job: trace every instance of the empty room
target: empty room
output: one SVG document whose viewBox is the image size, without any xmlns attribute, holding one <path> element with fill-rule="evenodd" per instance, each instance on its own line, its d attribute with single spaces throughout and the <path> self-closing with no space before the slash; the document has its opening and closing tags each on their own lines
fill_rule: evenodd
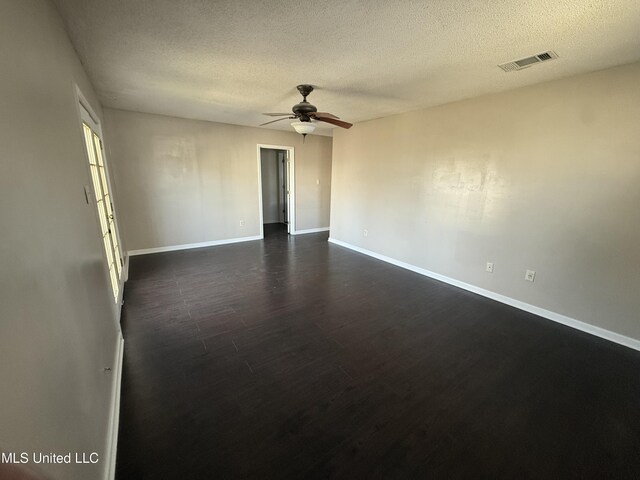
<svg viewBox="0 0 640 480">
<path fill-rule="evenodd" d="M 100 0 L 0 0 L 0 266 L 0 480 L 286 479 L 637 479 L 640 475 L 640 5 L 637 0 L 482 1 Z"/>
</svg>

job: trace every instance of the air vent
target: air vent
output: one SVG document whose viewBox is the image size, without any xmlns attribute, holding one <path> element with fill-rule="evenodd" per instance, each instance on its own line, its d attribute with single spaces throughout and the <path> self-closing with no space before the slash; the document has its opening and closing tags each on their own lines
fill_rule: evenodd
<svg viewBox="0 0 640 480">
<path fill-rule="evenodd" d="M 558 58 L 558 55 L 552 51 L 548 51 L 534 56 L 528 57 L 498 65 L 500 68 L 506 72 L 521 70 L 542 62 Z"/>
</svg>

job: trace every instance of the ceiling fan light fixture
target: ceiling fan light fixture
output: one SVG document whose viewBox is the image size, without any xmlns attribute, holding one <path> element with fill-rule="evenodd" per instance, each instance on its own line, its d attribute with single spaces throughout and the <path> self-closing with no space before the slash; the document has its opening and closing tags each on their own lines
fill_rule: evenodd
<svg viewBox="0 0 640 480">
<path fill-rule="evenodd" d="M 315 123 L 309 122 L 296 121 L 291 123 L 291 126 L 295 129 L 297 133 L 304 135 L 310 134 L 311 132 L 312 134 L 316 127 Z"/>
</svg>

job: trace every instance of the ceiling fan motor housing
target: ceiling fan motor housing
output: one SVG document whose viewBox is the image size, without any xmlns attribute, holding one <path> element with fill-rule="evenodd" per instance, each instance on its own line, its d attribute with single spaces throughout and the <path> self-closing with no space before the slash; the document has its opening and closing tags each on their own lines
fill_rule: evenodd
<svg viewBox="0 0 640 480">
<path fill-rule="evenodd" d="M 304 101 L 295 105 L 292 109 L 293 113 L 302 121 L 310 121 L 309 113 L 310 114 L 317 112 L 317 108 L 313 105 L 308 102 Z"/>
<path fill-rule="evenodd" d="M 297 86 L 298 90 L 303 97 L 303 101 L 293 106 L 292 110 L 294 114 L 298 117 L 300 121 L 307 122 L 311 120 L 309 114 L 317 112 L 317 108 L 313 105 L 306 101 L 306 98 L 314 89 L 312 85 L 302 84 Z"/>
</svg>

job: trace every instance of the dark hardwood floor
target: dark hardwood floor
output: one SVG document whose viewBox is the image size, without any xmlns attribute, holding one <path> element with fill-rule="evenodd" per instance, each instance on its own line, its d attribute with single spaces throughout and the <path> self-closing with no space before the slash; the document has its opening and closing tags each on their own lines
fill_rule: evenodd
<svg viewBox="0 0 640 480">
<path fill-rule="evenodd" d="M 327 243 L 326 233 L 290 237 L 274 226 L 266 228 L 266 240 L 132 258 L 123 316 L 125 347 L 117 476 L 119 480 L 164 479 L 623 479 L 640 478 L 640 353 Z"/>
</svg>

